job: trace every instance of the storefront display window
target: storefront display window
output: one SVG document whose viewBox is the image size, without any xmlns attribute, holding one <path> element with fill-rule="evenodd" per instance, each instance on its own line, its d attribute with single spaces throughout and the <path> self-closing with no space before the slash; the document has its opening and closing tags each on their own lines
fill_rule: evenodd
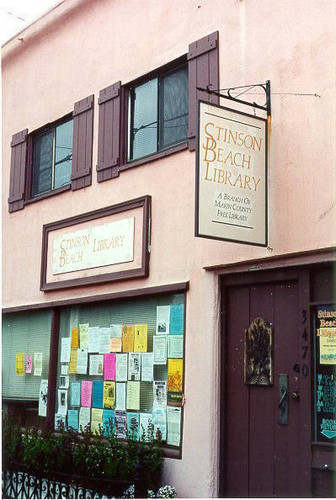
<svg viewBox="0 0 336 500">
<path fill-rule="evenodd" d="M 314 415 L 313 440 L 317 442 L 328 443 L 336 443 L 336 307 L 329 305 L 322 305 L 315 308 L 314 315 Z"/>
<path fill-rule="evenodd" d="M 160 435 L 168 447 L 178 448 L 181 444 L 182 432 L 182 409 L 184 368 L 185 296 L 181 293 L 177 294 L 161 295 L 144 299 L 123 300 L 118 302 L 110 301 L 88 306 L 73 306 L 61 310 L 57 376 L 55 428 L 61 424 L 80 433 L 87 426 L 92 431 L 102 428 L 104 433 L 108 432 L 108 422 L 113 421 L 117 437 L 124 439 L 129 436 L 141 440 L 150 423 L 156 436 Z"/>
</svg>

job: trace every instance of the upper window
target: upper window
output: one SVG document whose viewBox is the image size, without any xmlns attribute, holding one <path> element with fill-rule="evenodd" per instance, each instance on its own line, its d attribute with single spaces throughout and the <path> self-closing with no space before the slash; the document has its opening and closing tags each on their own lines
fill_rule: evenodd
<svg viewBox="0 0 336 500">
<path fill-rule="evenodd" d="M 52 126 L 40 133 L 33 136 L 32 151 L 32 197 L 58 189 L 63 186 L 70 184 L 71 179 L 72 165 L 73 133 L 73 121 L 72 118 Z"/>
<path fill-rule="evenodd" d="M 187 140 L 188 126 L 188 69 L 185 65 L 179 68 L 143 82 L 130 88 L 129 101 L 129 137 L 128 160 L 135 160 L 164 150 Z"/>
</svg>

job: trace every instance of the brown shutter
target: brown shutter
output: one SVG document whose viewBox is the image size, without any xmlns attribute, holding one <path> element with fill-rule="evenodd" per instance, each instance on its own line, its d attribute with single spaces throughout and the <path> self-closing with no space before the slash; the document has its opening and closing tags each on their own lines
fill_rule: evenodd
<svg viewBox="0 0 336 500">
<path fill-rule="evenodd" d="M 92 181 L 92 157 L 93 135 L 93 118 L 94 96 L 90 94 L 90 96 L 75 103 L 73 114 L 73 149 L 72 164 L 71 187 L 73 191 L 91 185 Z"/>
<path fill-rule="evenodd" d="M 100 91 L 99 96 L 99 119 L 98 142 L 98 151 L 97 178 L 98 182 L 103 182 L 119 175 L 120 155 L 120 139 L 121 101 L 121 81 L 118 82 Z"/>
<path fill-rule="evenodd" d="M 25 180 L 27 157 L 27 146 L 28 128 L 22 131 L 13 135 L 11 145 L 12 150 L 11 153 L 11 160 L 10 183 L 8 203 L 9 203 L 9 212 L 13 212 L 22 209 L 24 205 Z"/>
<path fill-rule="evenodd" d="M 214 90 L 219 90 L 219 61 L 218 38 L 218 31 L 217 31 L 189 45 L 188 60 L 189 90 L 189 130 L 188 132 L 189 146 L 190 151 L 195 149 L 195 142 L 197 118 L 197 99 L 209 101 L 218 104 L 220 99 L 216 96 L 204 92 L 198 91 L 197 87 L 205 88 L 208 86 Z"/>
</svg>

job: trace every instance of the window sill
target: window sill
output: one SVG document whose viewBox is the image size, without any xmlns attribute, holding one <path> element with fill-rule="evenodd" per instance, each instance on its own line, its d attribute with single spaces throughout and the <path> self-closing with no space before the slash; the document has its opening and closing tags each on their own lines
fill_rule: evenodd
<svg viewBox="0 0 336 500">
<path fill-rule="evenodd" d="M 67 185 L 62 187 L 46 193 L 37 196 L 26 200 L 24 203 L 24 206 L 29 205 L 36 202 L 53 196 L 64 192 L 67 191 L 71 190 L 71 183 Z"/>
<path fill-rule="evenodd" d="M 174 146 L 168 149 L 133 161 L 130 161 L 119 167 L 119 171 L 123 171 L 154 161 L 179 152 L 188 149 L 188 143 L 184 142 L 176 146 Z"/>
</svg>

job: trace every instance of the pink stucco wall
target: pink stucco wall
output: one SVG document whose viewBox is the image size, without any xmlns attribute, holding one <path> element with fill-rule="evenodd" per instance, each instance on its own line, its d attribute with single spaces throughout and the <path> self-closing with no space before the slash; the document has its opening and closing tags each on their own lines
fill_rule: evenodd
<svg viewBox="0 0 336 500">
<path fill-rule="evenodd" d="M 166 459 L 165 471 L 167 483 L 175 484 L 181 496 L 213 496 L 217 494 L 218 426 L 213 424 L 218 416 L 218 305 L 216 277 L 203 269 L 207 266 L 327 247 L 335 244 L 335 32 L 335 5 L 334 1 L 266 0 L 172 0 L 168 2 L 153 0 L 138 2 L 131 0 L 67 0 L 21 34 L 23 42 L 15 38 L 3 47 L 3 306 L 9 307 L 159 285 L 190 281 L 187 304 L 186 396 L 182 461 Z M 272 115 L 269 126 L 269 249 L 237 244 L 194 238 L 194 153 L 185 151 L 121 173 L 119 178 L 99 184 L 96 179 L 98 116 L 97 101 L 99 90 L 119 80 L 124 84 L 186 53 L 188 44 L 216 30 L 219 30 L 221 88 L 272 81 Z M 148 194 L 152 196 L 152 240 L 149 278 L 45 293 L 39 291 L 42 225 L 48 223 Z M 93 186 L 74 192 L 68 192 L 32 204 L 10 215 L 7 207 L 11 135 L 27 127 L 31 131 L 72 111 L 74 102 L 91 94 L 95 95 L 93 164 Z"/>
</svg>

